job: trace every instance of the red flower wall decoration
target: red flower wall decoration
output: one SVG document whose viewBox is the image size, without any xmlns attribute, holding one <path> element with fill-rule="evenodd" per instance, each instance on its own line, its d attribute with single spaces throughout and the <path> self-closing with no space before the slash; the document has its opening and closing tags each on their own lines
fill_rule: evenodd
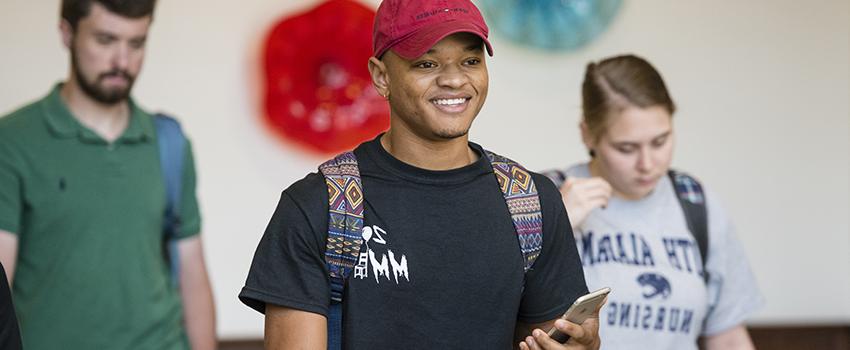
<svg viewBox="0 0 850 350">
<path fill-rule="evenodd" d="M 265 117 L 275 132 L 290 140 L 322 153 L 335 153 L 351 149 L 360 143 L 373 137 L 389 127 L 389 108 L 387 103 L 372 86 L 367 63 L 372 54 L 371 37 L 374 11 L 352 0 L 329 0 L 304 13 L 282 20 L 273 27 L 265 43 L 264 61 L 265 73 Z"/>
</svg>

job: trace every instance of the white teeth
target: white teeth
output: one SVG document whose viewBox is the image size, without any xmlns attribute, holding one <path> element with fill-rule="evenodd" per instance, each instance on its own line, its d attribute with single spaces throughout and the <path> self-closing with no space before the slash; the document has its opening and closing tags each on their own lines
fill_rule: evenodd
<svg viewBox="0 0 850 350">
<path fill-rule="evenodd" d="M 435 99 L 434 102 L 435 103 L 439 105 L 456 105 L 464 103 L 467 100 L 464 98 L 455 98 L 453 99 Z"/>
</svg>

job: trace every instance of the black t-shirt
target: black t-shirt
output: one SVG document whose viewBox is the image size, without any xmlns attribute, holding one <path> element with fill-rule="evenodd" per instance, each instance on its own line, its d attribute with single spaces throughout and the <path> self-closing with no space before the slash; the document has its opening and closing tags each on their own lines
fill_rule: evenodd
<svg viewBox="0 0 850 350">
<path fill-rule="evenodd" d="M 356 148 L 365 199 L 364 234 L 369 266 L 363 271 L 354 271 L 349 278 L 344 297 L 344 344 L 347 349 L 432 349 L 436 348 L 511 349 L 517 320 L 528 323 L 547 321 L 559 317 L 577 297 L 587 292 L 581 264 L 564 206 L 552 182 L 539 174 L 533 174 L 543 210 L 544 240 L 541 254 L 528 274 L 523 273 L 523 260 L 514 226 L 491 166 L 479 145 L 469 144 L 479 155 L 478 161 L 461 168 L 445 171 L 430 171 L 414 167 L 398 160 L 385 151 L 377 138 Z M 326 184 L 321 174 L 313 173 L 286 189 L 258 247 L 245 286 L 238 297 L 247 305 L 263 313 L 266 303 L 327 315 L 330 289 L 324 255 L 328 226 L 328 197 Z"/>
<path fill-rule="evenodd" d="M 21 340 L 17 321 L 12 301 L 10 288 L 7 282 L 7 278 L 2 264 L 0 264 L 0 349 L 4 349 L 13 350 L 22 348 Z"/>
</svg>

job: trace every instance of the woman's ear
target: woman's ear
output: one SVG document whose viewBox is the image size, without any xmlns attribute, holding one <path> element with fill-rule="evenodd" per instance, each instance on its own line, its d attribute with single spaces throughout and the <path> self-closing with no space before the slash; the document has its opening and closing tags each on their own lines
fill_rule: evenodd
<svg viewBox="0 0 850 350">
<path fill-rule="evenodd" d="M 583 120 L 580 124 L 581 135 L 582 137 L 582 141 L 588 150 L 592 153 L 596 145 L 597 140 L 591 133 L 588 126 Z"/>
<path fill-rule="evenodd" d="M 387 68 L 384 62 L 375 57 L 371 57 L 368 63 L 368 67 L 371 77 L 374 86 L 379 94 L 386 99 L 389 99 L 389 83 L 387 73 Z"/>
</svg>

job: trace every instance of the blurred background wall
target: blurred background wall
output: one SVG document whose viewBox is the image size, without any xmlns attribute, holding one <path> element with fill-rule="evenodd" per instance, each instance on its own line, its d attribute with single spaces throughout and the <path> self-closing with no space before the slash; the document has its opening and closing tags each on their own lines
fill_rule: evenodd
<svg viewBox="0 0 850 350">
<path fill-rule="evenodd" d="M 470 138 L 535 170 L 562 166 L 587 159 L 577 128 L 580 110 L 579 89 L 586 62 L 610 55 L 632 52 L 649 59 L 662 73 L 680 109 L 674 117 L 677 143 L 674 166 L 697 175 L 718 193 L 733 216 L 767 304 L 749 323 L 753 325 L 850 325 L 850 15 L 850 0 L 798 1 L 794 0 L 706 1 L 627 0 L 609 28 L 596 41 L 576 52 L 555 54 L 517 46 L 494 32 L 492 38 L 496 54 L 489 62 L 491 82 L 489 99 L 474 125 Z M 268 28 L 277 20 L 318 4 L 313 0 L 160 0 L 149 40 L 145 67 L 135 88 L 135 99 L 150 110 L 163 110 L 179 116 L 193 141 L 197 164 L 206 253 L 218 309 L 218 330 L 223 339 L 259 338 L 262 334 L 263 316 L 241 305 L 236 297 L 243 284 L 253 253 L 283 189 L 315 168 L 324 158 L 280 141 L 261 123 L 260 45 Z M 0 9 L 0 110 L 3 114 L 46 94 L 51 85 L 67 76 L 68 58 L 58 35 L 59 0 L 1 0 Z M 377 6 L 378 0 L 368 0 L 366 5 Z"/>
</svg>

